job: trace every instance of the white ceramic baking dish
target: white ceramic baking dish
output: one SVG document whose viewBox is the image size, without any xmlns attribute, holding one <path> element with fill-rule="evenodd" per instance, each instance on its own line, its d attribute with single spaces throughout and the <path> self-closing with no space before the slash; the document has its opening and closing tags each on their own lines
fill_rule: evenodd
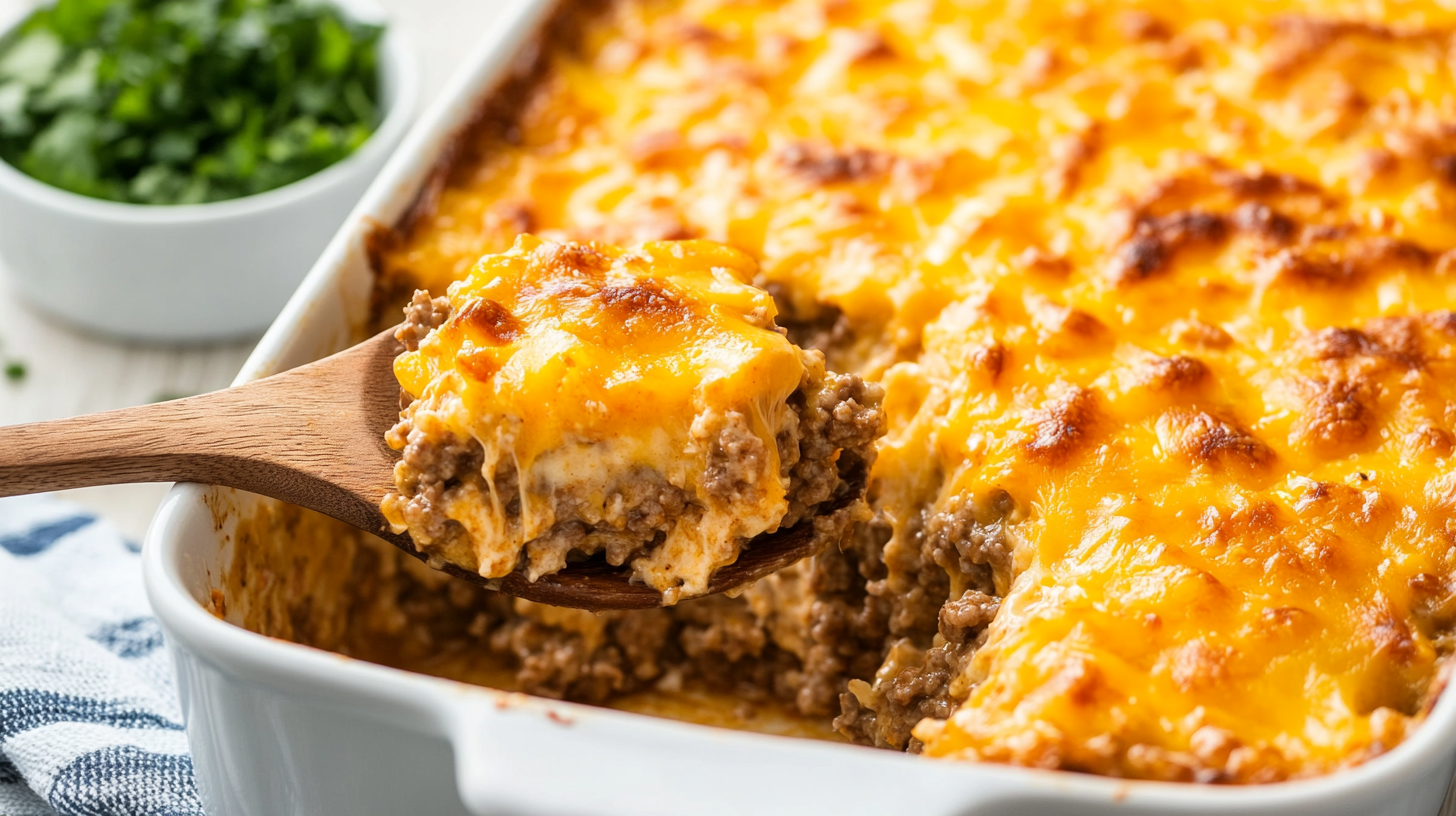
<svg viewBox="0 0 1456 816">
<path fill-rule="evenodd" d="M 730 731 L 494 691 L 391 669 L 253 634 L 216 618 L 203 607 L 231 558 L 233 526 L 262 498 L 201 485 L 178 485 L 163 504 L 148 535 L 144 557 L 147 588 L 173 654 L 191 747 L 206 808 L 214 816 L 461 814 L 813 814 L 899 813 L 920 816 L 1062 814 L 1297 814 L 1301 816 L 1433 815 L 1441 807 L 1456 760 L 1456 697 L 1446 695 L 1410 741 L 1361 767 L 1320 780 L 1241 788 L 1130 782 L 1066 773 L 930 760 L 852 746 Z M 546 0 L 506 0 L 499 20 L 461 74 L 410 134 L 244 368 L 240 381 L 280 371 L 335 351 L 361 336 L 373 283 L 363 245 L 371 220 L 393 224 L 409 206 L 447 143 L 533 40 L 551 5 Z"/>
</svg>

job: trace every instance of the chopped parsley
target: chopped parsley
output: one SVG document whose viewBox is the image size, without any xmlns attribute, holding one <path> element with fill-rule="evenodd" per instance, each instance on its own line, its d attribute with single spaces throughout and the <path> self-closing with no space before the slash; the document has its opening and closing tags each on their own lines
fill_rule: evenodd
<svg viewBox="0 0 1456 816">
<path fill-rule="evenodd" d="M 369 137 L 381 119 L 378 59 L 382 27 L 352 21 L 331 5 L 303 0 L 58 0 L 54 6 L 36 11 L 0 44 L 0 159 L 43 182 L 87 196 L 143 204 L 192 204 L 230 199 L 274 189 L 313 174 L 349 155 Z"/>
<path fill-rule="evenodd" d="M 4 365 L 4 373 L 6 380 L 12 383 L 18 383 L 23 381 L 27 377 L 28 371 L 26 364 L 24 362 L 16 360 L 9 360 Z"/>
</svg>

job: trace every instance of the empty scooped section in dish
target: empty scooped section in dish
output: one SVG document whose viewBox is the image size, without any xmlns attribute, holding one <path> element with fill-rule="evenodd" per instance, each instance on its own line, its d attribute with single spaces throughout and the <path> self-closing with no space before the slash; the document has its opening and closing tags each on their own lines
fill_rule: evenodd
<svg viewBox="0 0 1456 816">
<path fill-rule="evenodd" d="M 796 565 L 752 586 L 741 600 L 718 596 L 686 600 L 669 609 L 592 612 L 547 606 L 509 597 L 436 571 L 385 542 L 311 511 L 234 491 L 214 488 L 212 503 L 222 545 L 195 580 L 199 601 L 215 616 L 256 633 L 397 668 L 498 689 L 592 702 L 630 711 L 703 724 L 820 739 L 839 739 L 824 719 L 806 717 L 774 691 L 805 682 L 799 660 L 775 646 L 747 609 L 750 603 L 762 607 L 799 596 L 813 571 Z"/>
</svg>

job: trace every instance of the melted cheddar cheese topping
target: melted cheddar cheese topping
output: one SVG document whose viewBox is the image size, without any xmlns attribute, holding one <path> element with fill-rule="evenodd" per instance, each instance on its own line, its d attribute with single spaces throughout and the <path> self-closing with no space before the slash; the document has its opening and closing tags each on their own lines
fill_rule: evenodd
<svg viewBox="0 0 1456 816">
<path fill-rule="evenodd" d="M 467 481 L 446 493 L 445 514 L 462 526 L 467 538 L 447 559 L 492 578 L 514 571 L 524 546 L 531 559 L 530 578 L 560 569 L 569 550 L 593 551 L 588 543 L 550 549 L 570 508 L 572 523 L 621 527 L 623 514 L 649 512 L 630 497 L 644 488 L 684 491 L 688 505 L 657 547 L 642 555 L 601 544 L 614 564 L 631 557 L 636 576 L 673 600 L 704 593 L 711 571 L 735 560 L 741 540 L 777 528 L 788 507 L 775 439 L 795 417 L 786 400 L 800 384 L 805 369 L 799 351 L 772 325 L 776 311 L 770 297 L 746 283 L 755 266 L 743 253 L 707 242 L 650 243 L 629 252 L 605 246 L 553 243 L 523 235 L 508 252 L 482 258 L 466 278 L 449 286 L 450 318 L 394 363 L 399 384 L 417 400 L 408 410 L 415 434 L 446 440 L 475 440 L 483 454 L 481 483 Z M 736 464 L 753 488 L 725 498 L 706 488 L 712 435 L 732 416 L 742 417 L 759 453 Z M 385 513 L 401 532 L 407 529 L 427 549 L 436 542 L 409 522 L 399 498 L 386 502 Z"/>
<path fill-rule="evenodd" d="M 1327 773 L 1397 746 L 1430 707 L 1452 645 L 1456 551 L 1456 188 L 1456 13 L 1437 3 L 1198 0 L 1043 3 L 984 0 L 670 0 L 616 3 L 549 47 L 510 127 L 483 130 L 479 160 L 458 172 L 432 211 L 382 257 L 385 272 L 439 287 L 523 232 L 620 241 L 701 236 L 749 252 L 792 323 L 823 341 L 832 366 L 882 381 L 890 427 L 873 470 L 870 501 L 890 533 L 871 595 L 902 600 L 888 634 L 919 651 L 954 651 L 949 714 L 923 718 L 913 736 L 925 754 L 1158 779 L 1258 782 Z M 956 642 L 936 612 L 974 585 L 990 588 L 1000 610 L 978 639 Z M 879 673 L 849 686 L 869 706 L 898 670 L 896 647 Z"/>
</svg>

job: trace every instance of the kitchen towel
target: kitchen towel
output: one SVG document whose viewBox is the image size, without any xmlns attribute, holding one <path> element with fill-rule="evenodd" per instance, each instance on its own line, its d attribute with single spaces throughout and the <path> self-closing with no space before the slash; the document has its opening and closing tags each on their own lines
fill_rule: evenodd
<svg viewBox="0 0 1456 816">
<path fill-rule="evenodd" d="M 103 521 L 63 501 L 42 496 L 0 499 L 0 813 L 4 816 L 194 816 L 203 814 L 160 627 L 152 615 L 143 592 L 139 548 Z"/>
</svg>

